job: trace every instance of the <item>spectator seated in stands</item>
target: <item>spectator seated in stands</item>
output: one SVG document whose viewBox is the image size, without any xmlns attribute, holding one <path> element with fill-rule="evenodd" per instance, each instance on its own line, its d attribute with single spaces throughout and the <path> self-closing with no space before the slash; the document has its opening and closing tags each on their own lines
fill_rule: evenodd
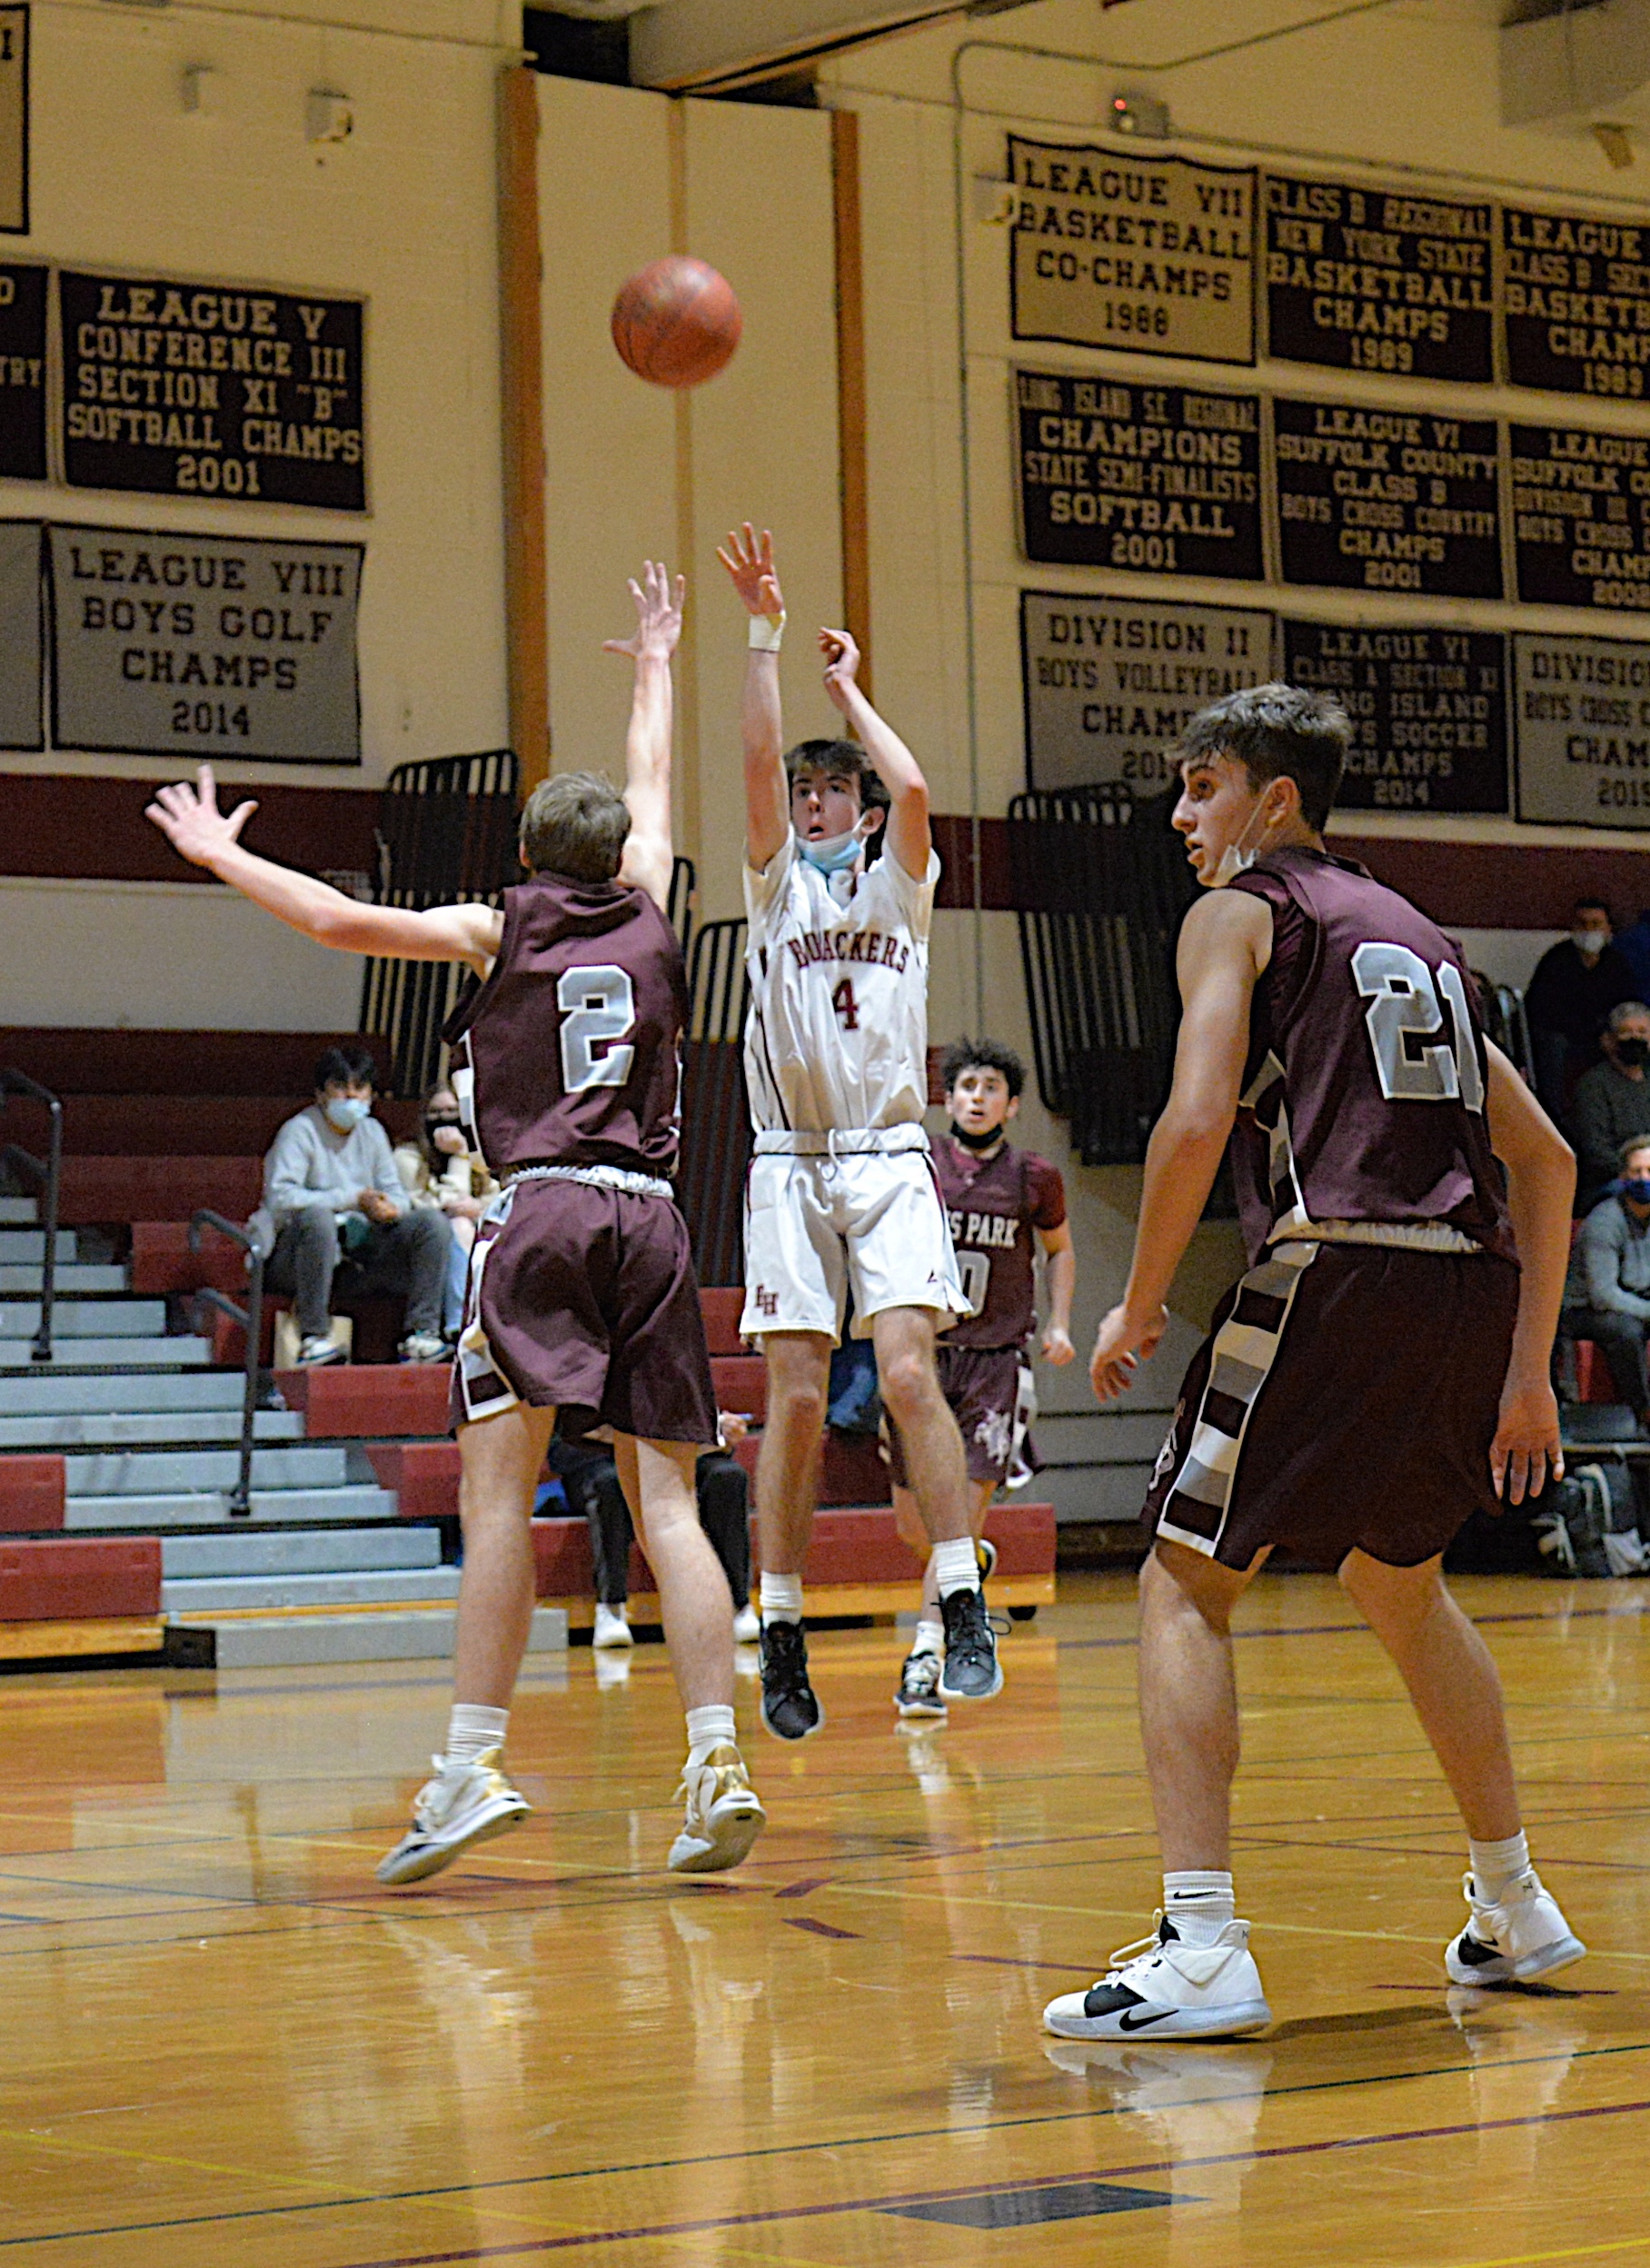
<svg viewBox="0 0 1650 2268">
<path fill-rule="evenodd" d="M 421 1139 L 397 1146 L 393 1155 L 412 1209 L 433 1210 L 444 1217 L 451 1233 L 448 1274 L 443 1303 L 442 1329 L 447 1339 L 455 1343 L 461 1330 L 469 1258 L 479 1219 L 500 1187 L 478 1155 L 470 1150 L 454 1090 L 443 1081 L 432 1089 L 424 1101 Z"/>
<path fill-rule="evenodd" d="M 1569 1129 L 1577 1155 L 1577 1214 L 1585 1213 L 1609 1190 L 1621 1169 L 1624 1144 L 1631 1139 L 1650 1138 L 1650 1082 L 1645 1068 L 1650 1061 L 1650 1007 L 1637 1000 L 1624 1002 L 1612 1010 L 1600 1045 L 1604 1059 L 1584 1073 L 1576 1085 L 1568 1118 Z"/>
<path fill-rule="evenodd" d="M 1560 1328 L 1566 1337 L 1595 1341 L 1605 1355 L 1620 1401 L 1631 1408 L 1643 1431 L 1650 1416 L 1650 1383 L 1646 1371 L 1645 1342 L 1650 1328 L 1650 1139 L 1624 1144 L 1618 1178 L 1583 1223 L 1573 1256 Z"/>
<path fill-rule="evenodd" d="M 1581 900 L 1574 906 L 1571 935 L 1548 950 L 1538 962 L 1526 997 L 1526 1011 L 1530 1029 L 1536 1092 L 1546 1109 L 1560 1125 L 1567 1119 L 1569 1097 L 1575 1079 L 1598 1059 L 1598 1037 L 1610 1012 L 1618 1004 L 1636 999 L 1640 990 L 1627 960 L 1613 943 L 1610 910 L 1599 900 Z"/>
<path fill-rule="evenodd" d="M 629 1557 L 634 1530 L 605 1428 L 570 1440 L 558 1434 L 552 1441 L 548 1460 L 551 1471 L 562 1479 L 571 1509 L 584 1512 L 590 1527 L 596 1598 L 592 1646 L 601 1649 L 632 1644 L 627 1616 Z M 746 1433 L 744 1417 L 721 1411 L 719 1446 L 698 1458 L 696 1480 L 700 1520 L 724 1570 L 734 1606 L 734 1638 L 742 1643 L 756 1643 L 760 1629 L 750 1600 L 749 1493 L 747 1477 L 727 1446 Z"/>
<path fill-rule="evenodd" d="M 266 1279 L 273 1289 L 294 1294 L 301 1340 L 298 1360 L 307 1366 L 343 1359 L 332 1339 L 332 1307 L 341 1271 L 348 1290 L 404 1296 L 406 1334 L 400 1349 L 403 1361 L 432 1362 L 447 1358 L 441 1317 L 452 1236 L 442 1211 L 411 1207 L 383 1126 L 372 1115 L 375 1066 L 365 1048 L 347 1047 L 325 1050 L 315 1066 L 315 1101 L 281 1127 L 264 1162 L 263 1211 L 274 1238 Z"/>
</svg>

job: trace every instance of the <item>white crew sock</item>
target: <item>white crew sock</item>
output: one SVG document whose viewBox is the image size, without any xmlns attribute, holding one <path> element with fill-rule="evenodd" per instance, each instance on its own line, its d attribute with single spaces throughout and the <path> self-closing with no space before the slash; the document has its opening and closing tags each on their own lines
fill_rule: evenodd
<svg viewBox="0 0 1650 2268">
<path fill-rule="evenodd" d="M 910 1651 L 914 1654 L 928 1653 L 941 1656 L 945 1651 L 943 1625 L 939 1620 L 919 1619 L 916 1628 Z"/>
<path fill-rule="evenodd" d="M 703 1705 L 686 1711 L 686 1728 L 689 1746 L 688 1766 L 692 1766 L 702 1765 L 711 1750 L 719 1746 L 736 1746 L 737 1739 L 734 1708 L 730 1705 Z"/>
<path fill-rule="evenodd" d="M 760 1582 L 760 1606 L 763 1624 L 780 1620 L 800 1622 L 803 1615 L 803 1594 L 801 1575 L 780 1575 L 763 1571 Z"/>
<path fill-rule="evenodd" d="M 1478 1897 L 1484 1904 L 1497 1904 L 1507 1886 L 1529 1870 L 1530 1863 L 1526 1835 L 1522 1830 L 1510 1837 L 1490 1842 L 1469 1841 L 1469 1865 Z"/>
<path fill-rule="evenodd" d="M 970 1536 L 933 1544 L 929 1566 L 940 1601 L 956 1592 L 982 1587 L 973 1539 Z"/>
<path fill-rule="evenodd" d="M 502 1746 L 509 1721 L 509 1711 L 475 1705 L 454 1704 L 452 1707 L 444 1758 L 447 1765 L 472 1762 L 490 1750 Z"/>
<path fill-rule="evenodd" d="M 1219 1870 L 1182 1870 L 1163 1874 L 1163 1912 L 1182 1941 L 1191 1945 L 1212 1946 L 1222 1930 L 1236 1916 L 1232 1873 Z"/>
</svg>

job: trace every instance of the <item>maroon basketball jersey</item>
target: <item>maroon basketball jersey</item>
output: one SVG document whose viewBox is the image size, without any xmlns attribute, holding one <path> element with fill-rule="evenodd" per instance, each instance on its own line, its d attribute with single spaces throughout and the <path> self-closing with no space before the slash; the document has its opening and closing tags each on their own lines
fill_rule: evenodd
<svg viewBox="0 0 1650 2268">
<path fill-rule="evenodd" d="M 1229 886 L 1263 899 L 1272 910 L 1275 947 L 1252 999 L 1250 1048 L 1232 1154 L 1244 1228 L 1252 1258 L 1277 1234 L 1330 1221 L 1444 1225 L 1505 1256 L 1513 1256 L 1501 1169 L 1490 1148 L 1485 1105 L 1488 1070 L 1472 980 L 1455 944 L 1415 907 L 1354 862 L 1312 850 L 1274 850 Z"/>
<path fill-rule="evenodd" d="M 456 1010 L 444 1034 L 453 1047 L 452 1079 L 472 1138 L 491 1168 L 501 1173 L 534 1164 L 605 1165 L 662 1178 L 674 1170 L 680 1127 L 680 1044 L 686 1016 L 685 972 L 680 946 L 663 914 L 643 890 L 547 873 L 504 891 L 502 948 L 489 977 Z"/>
<path fill-rule="evenodd" d="M 1067 1217 L 1063 1184 L 1059 1169 L 1041 1158 L 1006 1144 L 985 1163 L 948 1134 L 933 1144 L 932 1160 L 948 1215 L 964 1293 L 971 1310 L 945 1334 L 946 1346 L 1003 1349 L 1022 1345 L 1035 1327 L 1034 1234 L 1060 1227 Z"/>
</svg>

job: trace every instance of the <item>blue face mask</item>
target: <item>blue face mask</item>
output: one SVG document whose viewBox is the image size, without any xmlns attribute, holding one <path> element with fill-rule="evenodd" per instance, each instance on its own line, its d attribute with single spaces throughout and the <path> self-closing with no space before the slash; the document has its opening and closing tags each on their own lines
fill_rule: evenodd
<svg viewBox="0 0 1650 2268">
<path fill-rule="evenodd" d="M 799 837 L 799 846 L 805 860 L 828 877 L 850 868 L 858 859 L 863 847 L 864 838 L 858 824 L 854 829 L 836 836 L 812 841 Z"/>
<path fill-rule="evenodd" d="M 1650 1206 L 1650 1177 L 1623 1178 L 1618 1184 L 1620 1194 L 1626 1199 L 1636 1204 Z"/>
<path fill-rule="evenodd" d="M 370 1116 L 373 1105 L 370 1099 L 346 1096 L 331 1096 L 322 1105 L 323 1114 L 330 1125 L 339 1133 L 347 1135 Z"/>
</svg>

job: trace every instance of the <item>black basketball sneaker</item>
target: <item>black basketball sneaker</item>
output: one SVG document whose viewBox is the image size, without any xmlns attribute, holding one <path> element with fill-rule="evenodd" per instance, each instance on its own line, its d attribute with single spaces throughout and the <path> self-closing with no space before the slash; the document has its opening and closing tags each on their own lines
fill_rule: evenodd
<svg viewBox="0 0 1650 2268">
<path fill-rule="evenodd" d="M 824 1723 L 824 1715 L 810 1683 L 805 1636 L 801 1623 L 782 1619 L 764 1624 L 760 1634 L 761 1719 L 769 1731 L 783 1740 L 799 1741 L 820 1730 Z"/>
<path fill-rule="evenodd" d="M 1003 1678 L 981 1590 L 975 1588 L 955 1590 L 940 1602 L 947 1649 L 937 1692 L 945 1700 L 984 1700 L 1000 1692 Z"/>
</svg>

